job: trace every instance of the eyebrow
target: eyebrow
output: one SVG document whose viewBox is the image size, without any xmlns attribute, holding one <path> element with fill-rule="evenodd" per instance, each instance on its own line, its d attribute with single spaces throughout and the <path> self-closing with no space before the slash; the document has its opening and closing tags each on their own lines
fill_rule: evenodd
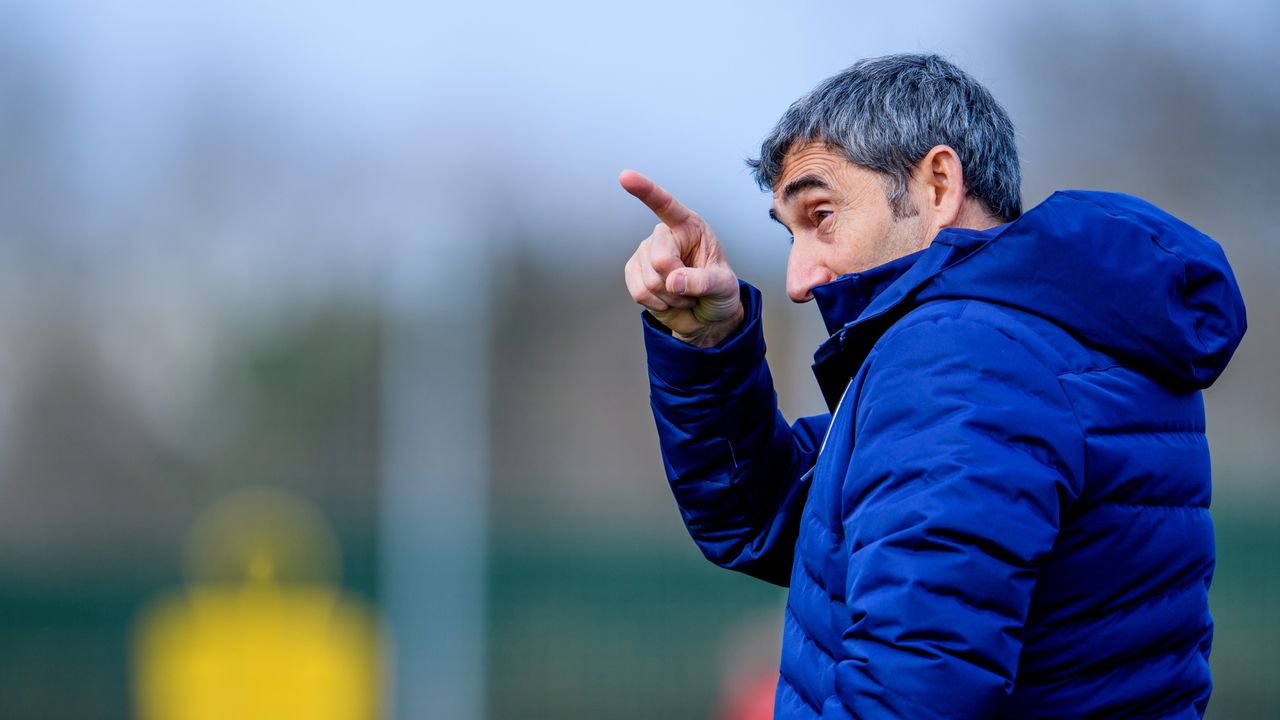
<svg viewBox="0 0 1280 720">
<path fill-rule="evenodd" d="M 829 186 L 823 179 L 816 175 L 808 174 L 794 180 L 787 184 L 783 190 L 782 197 L 785 202 L 804 190 L 815 188 L 820 189 L 829 189 Z"/>
<path fill-rule="evenodd" d="M 823 179 L 816 175 L 808 174 L 794 180 L 787 184 L 782 193 L 782 198 L 784 202 L 790 199 L 804 190 L 813 189 L 829 189 L 830 187 Z M 782 223 L 777 214 L 776 209 L 771 207 L 768 214 L 771 219 L 786 227 L 785 223 Z"/>
</svg>

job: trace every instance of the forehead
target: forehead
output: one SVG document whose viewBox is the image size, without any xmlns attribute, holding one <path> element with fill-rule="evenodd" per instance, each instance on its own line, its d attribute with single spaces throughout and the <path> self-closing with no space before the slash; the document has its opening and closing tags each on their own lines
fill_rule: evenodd
<svg viewBox="0 0 1280 720">
<path fill-rule="evenodd" d="M 810 142 L 793 146 L 783 158 L 781 171 L 773 187 L 773 196 L 776 202 L 784 201 L 788 186 L 803 178 L 817 178 L 832 189 L 851 189 L 849 185 L 857 185 L 876 180 L 876 174 L 849 161 L 840 150 L 820 142 Z"/>
</svg>

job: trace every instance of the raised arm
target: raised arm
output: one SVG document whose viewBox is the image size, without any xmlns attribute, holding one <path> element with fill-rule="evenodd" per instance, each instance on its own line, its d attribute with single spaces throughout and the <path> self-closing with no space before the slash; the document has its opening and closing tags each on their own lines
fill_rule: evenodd
<svg viewBox="0 0 1280 720">
<path fill-rule="evenodd" d="M 661 221 L 628 262 L 625 275 L 633 298 L 645 308 L 645 338 L 653 409 L 668 479 L 687 528 L 705 556 L 717 564 L 778 584 L 788 585 L 800 515 L 807 497 L 809 475 L 830 419 L 828 414 L 803 419 L 790 427 L 778 411 L 760 326 L 759 291 L 737 280 L 714 233 L 703 220 L 645 177 L 627 170 L 620 178 L 622 185 L 654 211 Z"/>
</svg>

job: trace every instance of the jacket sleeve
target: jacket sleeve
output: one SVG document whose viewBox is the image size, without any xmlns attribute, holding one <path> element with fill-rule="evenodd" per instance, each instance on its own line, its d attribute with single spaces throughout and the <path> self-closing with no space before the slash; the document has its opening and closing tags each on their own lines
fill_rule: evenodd
<svg viewBox="0 0 1280 720">
<path fill-rule="evenodd" d="M 923 320 L 907 318 L 887 333 L 869 359 L 857 406 L 855 447 L 840 495 L 847 564 L 845 599 L 851 623 L 844 633 L 835 682 L 838 699 L 852 718 L 986 718 L 996 714 L 1001 700 L 1012 691 L 1039 562 L 1056 542 L 1061 514 L 1079 494 L 1083 460 L 1083 435 L 1056 376 L 1009 333 L 959 314 L 944 318 L 935 313 Z"/>
<path fill-rule="evenodd" d="M 746 314 L 741 328 L 714 348 L 698 348 L 676 339 L 645 312 L 645 341 L 648 360 L 651 401 L 667 477 L 687 529 L 706 557 L 717 564 L 785 587 L 789 582 L 800 515 L 808 493 L 808 476 L 830 420 L 830 414 L 805 418 L 790 427 L 779 412 L 760 326 L 760 292 L 744 282 L 740 285 Z"/>
</svg>

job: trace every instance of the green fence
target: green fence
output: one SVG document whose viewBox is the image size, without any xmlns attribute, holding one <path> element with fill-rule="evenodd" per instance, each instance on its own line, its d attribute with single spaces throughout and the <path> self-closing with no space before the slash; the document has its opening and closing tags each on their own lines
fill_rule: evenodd
<svg viewBox="0 0 1280 720">
<path fill-rule="evenodd" d="M 667 537 L 667 527 L 660 538 L 618 537 L 605 532 L 499 531 L 491 543 L 489 626 L 489 714 L 494 719 L 581 718 L 713 718 L 725 686 L 726 662 L 734 662 L 739 633 L 779 633 L 784 591 L 708 564 L 686 539 Z M 178 584 L 177 572 L 164 563 L 118 557 L 61 568 L 0 568 L 0 718 L 109 719 L 131 717 L 128 633 L 136 611 L 157 592 Z M 1250 720 L 1280 718 L 1280 615 L 1280 523 L 1216 511 L 1219 564 L 1210 598 L 1217 625 L 1213 659 L 1216 686 L 1208 718 Z M 371 597 L 376 587 L 373 544 L 347 537 L 348 579 L 351 591 Z"/>
</svg>

